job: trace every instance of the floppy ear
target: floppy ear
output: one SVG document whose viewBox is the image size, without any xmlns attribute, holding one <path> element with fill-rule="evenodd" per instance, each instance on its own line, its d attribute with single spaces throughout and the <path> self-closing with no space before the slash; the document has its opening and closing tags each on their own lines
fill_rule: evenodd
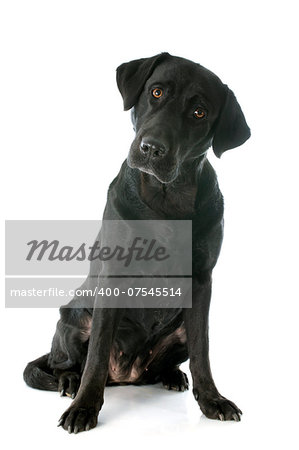
<svg viewBox="0 0 299 450">
<path fill-rule="evenodd" d="M 214 152 L 219 159 L 223 152 L 227 150 L 232 149 L 241 145 L 249 138 L 251 134 L 240 106 L 233 92 L 226 86 L 227 90 L 225 102 L 220 112 L 220 115 L 216 123 L 212 145 Z"/>
<path fill-rule="evenodd" d="M 128 110 L 135 105 L 141 93 L 146 82 L 160 62 L 166 59 L 170 55 L 167 53 L 161 53 L 161 54 L 148 58 L 144 58 L 125 63 L 118 67 L 116 76 L 118 88 L 123 98 L 124 104 L 124 110 Z"/>
</svg>

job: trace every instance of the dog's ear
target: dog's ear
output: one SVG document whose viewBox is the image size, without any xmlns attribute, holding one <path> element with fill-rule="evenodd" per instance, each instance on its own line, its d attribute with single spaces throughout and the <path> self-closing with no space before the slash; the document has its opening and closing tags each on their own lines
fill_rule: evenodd
<svg viewBox="0 0 299 450">
<path fill-rule="evenodd" d="M 226 98 L 215 126 L 214 135 L 212 143 L 213 151 L 219 159 L 224 151 L 232 149 L 241 145 L 249 138 L 251 134 L 240 106 L 233 92 L 226 86 Z"/>
<path fill-rule="evenodd" d="M 165 59 L 170 56 L 168 53 L 161 53 L 161 54 L 148 58 L 144 58 L 136 60 L 120 65 L 117 69 L 116 77 L 118 88 L 123 98 L 124 104 L 124 110 L 129 110 L 135 105 L 140 95 L 147 80 L 151 75 L 156 67 Z"/>
</svg>

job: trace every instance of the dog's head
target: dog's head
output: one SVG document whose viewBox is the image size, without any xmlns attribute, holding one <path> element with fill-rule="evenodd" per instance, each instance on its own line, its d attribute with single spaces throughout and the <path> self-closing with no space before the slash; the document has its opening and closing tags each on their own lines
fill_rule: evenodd
<svg viewBox="0 0 299 450">
<path fill-rule="evenodd" d="M 216 155 L 220 157 L 224 151 L 234 148 L 244 143 L 250 136 L 250 131 L 242 111 L 232 91 L 214 74 L 200 65 L 185 59 L 171 56 L 167 53 L 162 53 L 153 57 L 136 60 L 123 64 L 117 68 L 117 83 L 124 101 L 124 110 L 132 109 L 132 120 L 136 136 L 131 146 L 127 161 L 128 165 L 155 176 L 162 183 L 172 182 L 180 172 L 180 168 L 185 161 L 196 160 L 212 146 Z"/>
</svg>

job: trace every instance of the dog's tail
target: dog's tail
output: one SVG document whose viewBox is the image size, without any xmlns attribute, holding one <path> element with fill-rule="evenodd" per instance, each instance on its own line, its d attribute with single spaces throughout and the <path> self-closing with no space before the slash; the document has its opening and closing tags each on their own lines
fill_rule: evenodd
<svg viewBox="0 0 299 450">
<path fill-rule="evenodd" d="M 58 391 L 58 379 L 53 375 L 53 371 L 48 364 L 48 360 L 49 354 L 46 354 L 37 359 L 33 361 L 28 363 L 24 371 L 23 376 L 24 380 L 28 386 L 36 389 L 54 391 Z"/>
</svg>

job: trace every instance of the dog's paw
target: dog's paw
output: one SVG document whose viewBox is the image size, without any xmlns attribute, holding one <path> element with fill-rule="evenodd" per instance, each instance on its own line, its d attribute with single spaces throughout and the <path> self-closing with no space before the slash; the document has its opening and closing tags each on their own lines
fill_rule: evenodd
<svg viewBox="0 0 299 450">
<path fill-rule="evenodd" d="M 67 409 L 61 417 L 59 421 L 58 426 L 62 426 L 62 428 L 70 433 L 76 434 L 82 431 L 87 431 L 97 426 L 97 421 L 98 413 L 95 408 L 91 407 L 89 408 L 77 406 L 74 404 L 69 408 Z"/>
<path fill-rule="evenodd" d="M 165 389 L 170 390 L 183 391 L 188 390 L 189 386 L 187 375 L 179 369 L 175 369 L 173 370 L 165 373 L 161 375 L 162 384 Z"/>
<path fill-rule="evenodd" d="M 61 396 L 66 396 L 70 397 L 74 399 L 78 391 L 80 384 L 80 376 L 78 373 L 71 371 L 67 371 L 60 374 L 58 382 L 58 392 L 59 392 Z"/>
<path fill-rule="evenodd" d="M 242 411 L 231 401 L 225 398 L 220 395 L 211 396 L 199 397 L 195 389 L 194 391 L 194 395 L 198 402 L 201 410 L 205 416 L 211 419 L 217 419 L 223 421 L 233 420 L 237 422 L 241 420 Z"/>
</svg>

